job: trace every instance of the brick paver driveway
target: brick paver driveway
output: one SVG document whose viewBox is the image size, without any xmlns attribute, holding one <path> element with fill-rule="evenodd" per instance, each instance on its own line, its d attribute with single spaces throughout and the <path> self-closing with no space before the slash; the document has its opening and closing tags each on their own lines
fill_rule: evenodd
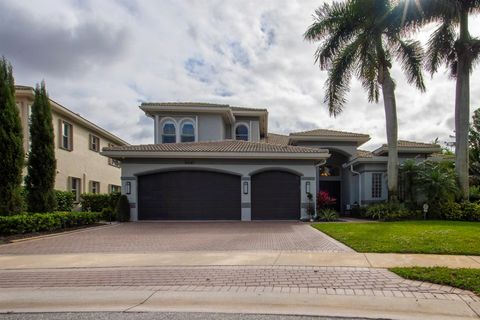
<svg viewBox="0 0 480 320">
<path fill-rule="evenodd" d="M 298 222 L 174 222 L 155 223 L 129 223 L 103 228 L 92 229 L 61 236 L 0 246 L 0 254 L 53 254 L 76 253 L 150 253 L 170 251 L 223 251 L 240 250 L 244 251 L 253 250 L 295 250 L 338 252 L 352 251 L 351 249 L 336 241 L 306 224 Z"/>
</svg>

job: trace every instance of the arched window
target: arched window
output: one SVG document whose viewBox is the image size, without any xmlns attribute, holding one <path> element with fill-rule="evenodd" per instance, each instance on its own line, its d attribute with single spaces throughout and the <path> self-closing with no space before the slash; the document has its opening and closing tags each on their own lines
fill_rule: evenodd
<svg viewBox="0 0 480 320">
<path fill-rule="evenodd" d="M 325 165 L 319 168 L 319 174 L 321 177 L 330 176 L 340 176 L 340 168 L 337 166 L 329 165 Z"/>
<path fill-rule="evenodd" d="M 241 124 L 237 126 L 235 130 L 235 139 L 237 140 L 241 140 L 248 141 L 249 139 L 249 130 L 247 126 L 243 124 Z"/>
<path fill-rule="evenodd" d="M 174 123 L 172 122 L 166 122 L 163 124 L 162 131 L 162 143 L 176 143 L 176 127 Z"/>
<path fill-rule="evenodd" d="M 184 122 L 181 127 L 181 142 L 194 142 L 195 140 L 195 129 L 193 123 L 189 121 L 185 122 Z"/>
</svg>

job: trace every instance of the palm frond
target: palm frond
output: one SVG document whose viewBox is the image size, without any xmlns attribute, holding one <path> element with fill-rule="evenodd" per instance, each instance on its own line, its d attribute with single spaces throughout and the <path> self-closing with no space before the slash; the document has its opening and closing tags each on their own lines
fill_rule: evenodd
<svg viewBox="0 0 480 320">
<path fill-rule="evenodd" d="M 442 64 L 446 64 L 451 69 L 456 60 L 455 43 L 457 36 L 451 21 L 446 20 L 434 31 L 428 42 L 428 47 L 426 55 L 426 69 L 432 74 L 438 71 L 439 66 Z"/>
<path fill-rule="evenodd" d="M 343 25 L 348 22 L 347 16 L 348 18 L 349 14 L 348 15 L 349 8 L 347 2 L 335 2 L 331 4 L 326 3 L 315 11 L 315 13 L 313 16 L 314 22 L 307 30 L 304 34 L 305 40 L 312 41 L 320 41 L 333 32 L 341 25 Z"/>
<path fill-rule="evenodd" d="M 403 70 L 406 74 L 408 83 L 413 84 L 421 91 L 424 92 L 425 91 L 425 87 L 422 69 L 423 58 L 424 54 L 422 47 L 419 41 L 405 41 L 399 38 L 397 40 L 398 47 L 395 51 L 397 59 L 400 61 Z"/>
<path fill-rule="evenodd" d="M 364 38 L 357 38 L 356 40 L 345 47 L 333 61 L 332 66 L 328 73 L 328 77 L 326 83 L 326 90 L 325 101 L 328 105 L 330 115 L 336 116 L 341 112 L 346 101 L 346 97 L 345 97 L 349 90 L 349 86 L 351 78 L 358 55 L 359 48 L 363 39 Z"/>
<path fill-rule="evenodd" d="M 368 92 L 368 98 L 369 102 L 378 102 L 380 94 L 379 84 L 377 80 L 378 74 L 378 67 L 376 57 L 376 53 L 375 46 L 372 41 L 367 40 L 363 42 L 360 50 L 359 55 L 360 66 L 358 69 L 358 73 L 357 75 L 361 80 L 363 88 Z"/>
</svg>

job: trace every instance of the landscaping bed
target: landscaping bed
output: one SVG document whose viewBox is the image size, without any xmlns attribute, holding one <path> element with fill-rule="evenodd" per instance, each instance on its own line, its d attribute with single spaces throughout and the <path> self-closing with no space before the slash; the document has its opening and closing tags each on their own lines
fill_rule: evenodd
<svg viewBox="0 0 480 320">
<path fill-rule="evenodd" d="M 388 269 L 391 271 L 406 279 L 422 281 L 443 285 L 446 285 L 466 290 L 469 290 L 480 296 L 480 269 L 454 269 L 442 267 L 431 267 L 427 268 L 423 267 L 411 267 L 409 268 L 394 268 Z"/>
<path fill-rule="evenodd" d="M 65 232 L 86 229 L 94 227 L 103 226 L 107 225 L 109 223 L 101 222 L 92 224 L 73 227 L 51 231 L 33 232 L 30 233 L 16 234 L 8 236 L 0 236 L 0 244 L 5 244 L 13 242 L 16 240 L 25 239 L 41 236 L 50 235 L 61 234 Z"/>
<path fill-rule="evenodd" d="M 480 223 L 476 222 L 446 221 L 428 221 L 421 221 L 381 222 L 375 223 L 321 223 L 313 224 L 312 226 L 359 252 L 396 253 L 450 254 L 465 255 L 480 255 Z"/>
</svg>

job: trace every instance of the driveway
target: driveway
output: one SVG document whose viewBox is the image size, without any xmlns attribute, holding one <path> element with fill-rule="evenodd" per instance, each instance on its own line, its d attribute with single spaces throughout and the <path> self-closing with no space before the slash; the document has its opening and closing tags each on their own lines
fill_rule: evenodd
<svg viewBox="0 0 480 320">
<path fill-rule="evenodd" d="M 125 223 L 102 228 L 96 228 L 70 234 L 0 246 L 0 254 L 54 254 L 77 253 L 149 253 L 175 251 L 269 251 L 281 250 L 290 251 L 352 252 L 351 249 L 311 227 L 308 224 L 297 222 L 154 222 Z"/>
</svg>

